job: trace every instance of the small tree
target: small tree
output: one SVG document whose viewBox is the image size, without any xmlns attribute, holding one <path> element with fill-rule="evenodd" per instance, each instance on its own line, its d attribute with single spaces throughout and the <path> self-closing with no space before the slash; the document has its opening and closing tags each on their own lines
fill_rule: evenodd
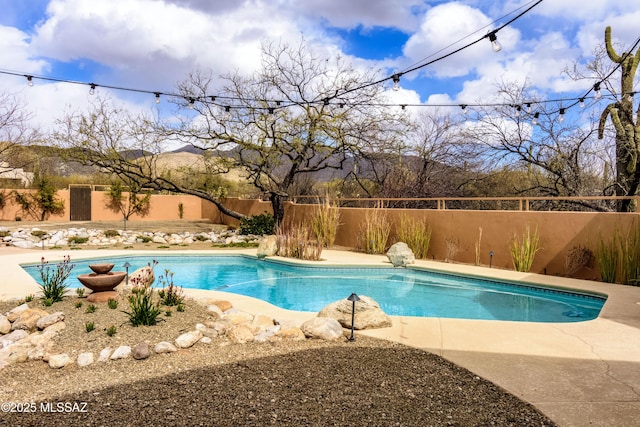
<svg viewBox="0 0 640 427">
<path fill-rule="evenodd" d="M 141 216 L 145 216 L 149 213 L 151 193 L 146 191 L 142 196 L 140 193 L 141 189 L 136 185 L 132 183 L 129 187 L 126 196 L 124 187 L 121 181 L 115 181 L 109 188 L 107 195 L 107 201 L 106 206 L 113 211 L 123 213 L 124 228 L 126 231 L 126 223 L 132 214 L 137 214 Z"/>
<path fill-rule="evenodd" d="M 35 192 L 27 193 L 20 193 L 16 191 L 13 192 L 14 200 L 20 207 L 22 212 L 40 221 L 44 221 L 49 216 L 53 214 L 62 214 L 64 211 L 64 201 L 57 197 L 57 190 L 46 176 L 36 174 L 34 181 Z"/>
</svg>

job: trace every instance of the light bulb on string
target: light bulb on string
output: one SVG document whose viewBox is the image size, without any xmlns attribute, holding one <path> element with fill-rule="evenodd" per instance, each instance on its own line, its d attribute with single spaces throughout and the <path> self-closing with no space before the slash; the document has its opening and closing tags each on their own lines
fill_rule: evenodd
<svg viewBox="0 0 640 427">
<path fill-rule="evenodd" d="M 159 92 L 155 92 L 155 103 L 158 104 L 160 103 L 160 94 Z"/>
<path fill-rule="evenodd" d="M 188 98 L 189 104 L 189 109 L 193 110 L 194 108 L 195 99 L 193 98 Z"/>
<path fill-rule="evenodd" d="M 584 98 L 579 98 L 579 104 L 580 108 L 584 108 L 585 106 L 585 102 Z"/>
<path fill-rule="evenodd" d="M 462 110 L 462 112 L 465 116 L 467 113 L 467 105 L 465 104 L 461 104 L 460 106 Z"/>
<path fill-rule="evenodd" d="M 595 96 L 595 99 L 598 100 L 602 98 L 602 95 L 600 87 L 600 82 L 598 82 L 594 84 L 593 88 Z"/>
<path fill-rule="evenodd" d="M 516 106 L 517 115 L 520 116 L 522 113 L 522 107 L 519 105 Z"/>
<path fill-rule="evenodd" d="M 540 114 L 541 113 L 537 112 L 534 115 L 531 123 L 533 124 L 531 125 L 537 125 Z"/>
<path fill-rule="evenodd" d="M 394 91 L 398 91 L 400 88 L 400 74 L 397 73 L 392 76 L 393 85 L 393 89 Z"/>
<path fill-rule="evenodd" d="M 527 103 L 526 106 L 526 112 L 527 114 L 531 114 L 532 112 L 532 105 L 531 103 Z"/>
<path fill-rule="evenodd" d="M 28 84 L 29 87 L 33 87 L 33 77 L 31 75 L 27 75 L 26 77 Z"/>
<path fill-rule="evenodd" d="M 492 48 L 494 52 L 499 52 L 502 48 L 501 44 L 498 42 L 497 37 L 495 31 L 488 33 L 488 37 L 492 45 Z"/>
<path fill-rule="evenodd" d="M 565 108 L 560 108 L 559 113 L 558 121 L 562 123 L 565 119 Z"/>
<path fill-rule="evenodd" d="M 90 89 L 89 93 L 90 95 L 94 95 L 95 94 L 96 84 L 91 83 L 90 85 Z"/>
</svg>

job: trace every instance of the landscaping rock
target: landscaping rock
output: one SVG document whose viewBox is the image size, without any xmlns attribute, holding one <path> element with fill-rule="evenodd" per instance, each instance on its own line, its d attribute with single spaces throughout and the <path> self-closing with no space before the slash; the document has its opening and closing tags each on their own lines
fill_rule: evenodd
<svg viewBox="0 0 640 427">
<path fill-rule="evenodd" d="M 85 367 L 90 365 L 94 363 L 94 356 L 92 352 L 86 352 L 84 353 L 80 353 L 78 356 L 77 361 L 77 365 L 80 367 Z"/>
<path fill-rule="evenodd" d="M 268 256 L 276 256 L 278 248 L 277 245 L 277 237 L 274 235 L 270 235 L 264 237 L 260 242 L 257 251 L 257 257 L 262 259 Z"/>
<path fill-rule="evenodd" d="M 317 317 L 305 322 L 301 326 L 301 330 L 307 338 L 311 338 L 327 340 L 334 340 L 343 336 L 343 330 L 339 322 L 335 319 L 328 317 Z"/>
<path fill-rule="evenodd" d="M 97 361 L 100 362 L 104 362 L 108 361 L 113 351 L 113 349 L 109 347 L 106 347 L 100 351 L 99 356 Z"/>
<path fill-rule="evenodd" d="M 158 354 L 176 352 L 177 348 L 172 344 L 168 342 L 163 341 L 156 344 L 154 348 L 154 352 Z"/>
<path fill-rule="evenodd" d="M 203 337 L 214 338 L 218 337 L 219 334 L 217 330 L 213 328 L 210 328 L 202 324 L 196 324 L 195 329 L 201 332 L 203 336 Z"/>
<path fill-rule="evenodd" d="M 8 334 L 11 330 L 11 323 L 7 318 L 6 316 L 2 315 L 0 315 L 0 335 Z"/>
<path fill-rule="evenodd" d="M 71 359 L 68 354 L 64 353 L 60 354 L 58 354 L 50 356 L 49 361 L 48 363 L 50 368 L 55 369 L 59 369 L 64 367 L 71 363 Z"/>
<path fill-rule="evenodd" d="M 148 358 L 150 356 L 151 352 L 149 344 L 146 342 L 142 342 L 137 345 L 134 348 L 132 352 L 133 358 L 137 360 L 140 360 Z"/>
<path fill-rule="evenodd" d="M 207 313 L 213 316 L 214 318 L 219 319 L 223 317 L 224 316 L 223 312 L 218 305 L 214 304 L 211 304 L 206 306 Z"/>
<path fill-rule="evenodd" d="M 177 347 L 182 348 L 188 348 L 192 346 L 202 338 L 203 336 L 201 332 L 197 330 L 191 331 L 183 334 L 176 338 L 175 343 Z"/>
<path fill-rule="evenodd" d="M 57 312 L 41 317 L 37 320 L 36 325 L 38 329 L 42 330 L 56 323 L 60 322 L 64 320 L 65 316 L 63 312 Z"/>
<path fill-rule="evenodd" d="M 0 337 L 0 349 L 4 347 L 8 347 L 8 346 L 17 342 L 25 338 L 29 335 L 25 330 L 19 329 L 7 334 Z"/>
<path fill-rule="evenodd" d="M 236 325 L 248 322 L 252 322 L 254 318 L 254 315 L 250 313 L 237 309 L 230 309 L 225 312 L 225 318 L 231 322 Z"/>
<path fill-rule="evenodd" d="M 224 300 L 214 300 L 216 301 L 211 301 L 210 304 L 217 305 L 223 313 L 233 308 L 233 306 L 231 302 Z"/>
<path fill-rule="evenodd" d="M 227 331 L 226 335 L 230 342 L 238 344 L 243 344 L 254 340 L 254 336 L 251 330 L 247 325 L 242 324 L 240 325 L 236 325 L 231 328 Z"/>
<path fill-rule="evenodd" d="M 131 347 L 129 346 L 124 346 L 124 345 L 119 347 L 111 354 L 110 359 L 113 360 L 123 359 L 128 358 L 131 354 Z"/>
<path fill-rule="evenodd" d="M 200 339 L 199 343 L 206 344 L 210 344 L 212 343 L 212 339 L 206 336 L 204 336 L 204 337 Z"/>
<path fill-rule="evenodd" d="M 13 322 L 17 319 L 21 312 L 25 311 L 25 310 L 29 309 L 29 307 L 27 303 L 25 303 L 18 306 L 17 306 L 11 310 L 6 314 L 6 318 L 11 322 Z"/>
<path fill-rule="evenodd" d="M 414 254 L 407 244 L 403 242 L 398 242 L 391 246 L 386 254 L 388 258 L 395 267 L 403 267 L 409 264 L 415 263 L 415 258 Z"/>
<path fill-rule="evenodd" d="M 306 339 L 305 333 L 298 326 L 294 325 L 283 325 L 278 330 L 275 335 L 283 339 L 294 340 L 302 340 Z"/>
<path fill-rule="evenodd" d="M 254 332 L 264 331 L 270 327 L 274 326 L 274 319 L 268 316 L 260 314 L 256 314 L 252 322 L 251 326 Z"/>
<path fill-rule="evenodd" d="M 19 314 L 17 318 L 12 324 L 12 330 L 22 329 L 29 331 L 35 330 L 37 322 L 41 317 L 47 316 L 50 314 L 43 310 L 36 308 L 30 308 L 23 311 Z"/>
<path fill-rule="evenodd" d="M 368 296 L 360 296 L 360 300 L 355 302 L 355 310 L 354 329 L 362 330 L 388 327 L 392 326 L 392 322 L 389 316 L 384 313 L 377 302 Z M 343 299 L 329 304 L 319 312 L 318 317 L 326 317 L 335 319 L 345 328 L 351 328 L 351 322 L 353 303 L 347 299 Z"/>
</svg>

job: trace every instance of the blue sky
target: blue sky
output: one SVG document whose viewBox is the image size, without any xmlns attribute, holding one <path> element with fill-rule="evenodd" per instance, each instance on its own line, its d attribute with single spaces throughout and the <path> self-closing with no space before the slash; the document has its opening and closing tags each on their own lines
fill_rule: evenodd
<svg viewBox="0 0 640 427">
<path fill-rule="evenodd" d="M 250 73 L 259 65 L 259 44 L 267 39 L 297 42 L 301 34 L 318 55 L 329 57 L 341 55 L 363 69 L 380 69 L 383 77 L 471 42 L 504 23 L 516 12 L 536 2 L 512 0 L 433 1 L 413 0 L 217 0 L 0 0 L 0 70 L 55 78 L 165 92 L 175 92 L 175 85 L 195 69 L 211 70 L 215 76 L 238 69 Z M 592 0 L 545 0 L 530 12 L 497 34 L 504 49 L 495 54 L 487 41 L 402 78 L 400 91 L 390 92 L 393 102 L 413 104 L 439 103 L 452 105 L 489 101 L 495 98 L 497 81 L 528 81 L 542 98 L 552 99 L 577 96 L 590 88 L 591 81 L 574 82 L 562 72 L 576 60 L 588 61 L 595 47 L 603 42 L 604 27 L 613 25 L 615 42 L 628 48 L 640 35 L 640 4 L 634 1 Z M 65 111 L 83 110 L 91 100 L 87 87 L 36 80 L 34 87 L 27 88 L 25 78 L 0 74 L 0 90 L 15 93 L 32 113 L 34 124 L 46 128 Z M 153 96 L 103 90 L 98 90 L 134 109 L 145 111 L 155 107 Z"/>
</svg>

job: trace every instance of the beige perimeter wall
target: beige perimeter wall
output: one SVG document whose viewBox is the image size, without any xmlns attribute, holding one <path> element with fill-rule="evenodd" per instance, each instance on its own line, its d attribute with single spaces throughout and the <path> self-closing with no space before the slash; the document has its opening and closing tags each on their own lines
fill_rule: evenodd
<svg viewBox="0 0 640 427">
<path fill-rule="evenodd" d="M 450 261 L 473 264 L 476 258 L 476 242 L 480 244 L 480 264 L 489 265 L 489 251 L 493 252 L 492 264 L 500 268 L 513 269 L 509 247 L 514 235 L 521 236 L 528 223 L 533 229 L 538 228 L 541 249 L 535 259 L 532 271 L 554 275 L 565 275 L 567 254 L 573 247 L 584 246 L 595 252 L 599 241 L 611 238 L 616 227 L 625 232 L 639 221 L 640 213 L 537 212 L 525 211 L 414 210 L 407 209 L 387 209 L 387 215 L 393 229 L 401 216 L 406 214 L 418 218 L 424 218 L 432 228 L 432 234 L 429 257 L 438 260 L 446 260 L 448 241 L 459 248 Z M 152 195 L 149 215 L 142 217 L 133 215 L 129 220 L 180 220 L 178 207 L 181 202 L 184 208 L 183 220 L 203 220 L 235 226 L 239 225 L 237 220 L 222 214 L 213 203 L 188 195 Z M 357 247 L 360 230 L 367 208 L 340 208 L 341 220 L 336 245 L 353 248 Z M 256 215 L 272 211 L 270 203 L 261 200 L 229 198 L 224 201 L 226 207 L 246 215 Z M 105 208 L 104 192 L 94 191 L 92 195 L 92 221 L 122 220 L 122 215 Z M 287 202 L 285 206 L 285 219 L 294 223 L 308 220 L 317 206 Z M 25 216 L 8 196 L 7 204 L 0 212 L 0 220 L 13 221 L 19 216 L 24 220 L 34 220 Z M 65 203 L 65 213 L 51 217 L 47 221 L 69 221 L 69 191 L 58 191 L 58 195 Z M 594 264 L 588 269 L 583 269 L 578 276 L 585 278 L 597 278 L 598 273 Z M 397 241 L 393 231 L 388 245 Z M 480 227 L 483 235 L 480 241 Z"/>
</svg>

